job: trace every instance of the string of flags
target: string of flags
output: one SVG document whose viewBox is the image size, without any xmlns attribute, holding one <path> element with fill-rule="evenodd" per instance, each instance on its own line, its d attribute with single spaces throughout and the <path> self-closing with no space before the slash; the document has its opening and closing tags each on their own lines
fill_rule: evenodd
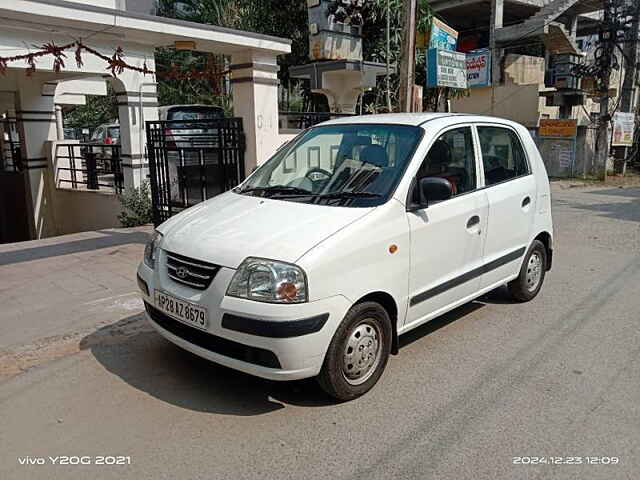
<svg viewBox="0 0 640 480">
<path fill-rule="evenodd" d="M 108 56 L 85 44 L 79 40 L 58 46 L 52 42 L 39 46 L 35 51 L 23 54 L 5 57 L 0 56 L 0 75 L 4 75 L 10 63 L 23 61 L 27 63 L 26 75 L 31 76 L 36 71 L 38 59 L 49 56 L 53 57 L 53 71 L 59 73 L 65 68 L 68 57 L 66 52 L 73 50 L 76 64 L 79 69 L 84 65 L 82 57 L 83 53 L 94 55 L 107 63 L 106 70 L 115 78 L 126 70 L 131 70 L 147 75 L 154 75 L 174 79 L 216 79 L 230 72 L 226 70 L 219 70 L 218 65 L 208 65 L 209 71 L 198 71 L 194 69 L 185 73 L 180 72 L 177 66 L 173 64 L 170 71 L 163 73 L 154 71 L 148 68 L 145 61 L 142 66 L 132 65 L 126 62 L 124 52 L 121 47 L 117 47 L 112 56 Z"/>
</svg>

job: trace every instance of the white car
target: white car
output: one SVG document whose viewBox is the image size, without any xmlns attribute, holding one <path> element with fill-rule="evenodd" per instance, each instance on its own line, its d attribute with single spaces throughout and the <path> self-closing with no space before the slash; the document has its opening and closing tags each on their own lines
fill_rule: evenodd
<svg viewBox="0 0 640 480">
<path fill-rule="evenodd" d="M 247 373 L 274 380 L 290 380 L 317 376 L 322 388 L 341 401 L 354 398 L 370 390 L 383 373 L 390 353 L 397 353 L 399 336 L 506 283 L 515 301 L 529 301 L 538 294 L 552 262 L 553 239 L 549 184 L 543 161 L 527 129 L 505 119 L 457 114 L 391 114 L 344 118 L 309 128 L 271 157 L 238 187 L 189 209 L 158 226 L 137 273 L 149 320 L 160 334 L 181 347 L 207 359 Z"/>
</svg>

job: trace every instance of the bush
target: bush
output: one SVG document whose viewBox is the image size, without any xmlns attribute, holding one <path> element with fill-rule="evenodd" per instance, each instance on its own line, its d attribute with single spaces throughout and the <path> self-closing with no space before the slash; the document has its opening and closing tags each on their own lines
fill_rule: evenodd
<svg viewBox="0 0 640 480">
<path fill-rule="evenodd" d="M 148 181 L 144 181 L 139 188 L 127 188 L 123 194 L 119 195 L 119 200 L 124 210 L 117 216 L 123 227 L 132 227 L 149 224 L 153 222 L 151 195 L 150 186 Z"/>
</svg>

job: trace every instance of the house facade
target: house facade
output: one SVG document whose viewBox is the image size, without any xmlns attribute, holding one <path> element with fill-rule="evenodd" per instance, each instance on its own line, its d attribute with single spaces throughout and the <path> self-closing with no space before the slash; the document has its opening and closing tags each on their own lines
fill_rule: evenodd
<svg viewBox="0 0 640 480">
<path fill-rule="evenodd" d="M 158 101 L 155 75 L 128 68 L 114 76 L 105 69 L 108 65 L 102 57 L 84 51 L 80 67 L 74 59 L 74 49 L 65 51 L 64 66 L 56 73 L 52 54 L 35 58 L 35 71 L 30 71 L 28 61 L 10 62 L 0 78 L 1 152 L 3 152 L 0 181 L 0 242 L 34 239 L 83 230 L 117 226 L 118 203 L 114 194 L 69 187 L 62 182 L 69 173 L 59 152 L 62 141 L 60 113 L 64 105 L 83 104 L 85 95 L 106 94 L 106 84 L 110 83 L 117 96 L 120 131 L 119 153 L 124 187 L 138 187 L 148 176 L 145 122 L 158 119 Z M 226 55 L 231 59 L 234 117 L 241 117 L 246 141 L 245 166 L 247 173 L 271 155 L 288 136 L 281 136 L 278 127 L 278 103 L 277 56 L 291 52 L 290 40 L 252 33 L 158 17 L 145 12 L 152 7 L 151 2 L 116 0 L 17 0 L 0 4 L 0 53 L 5 58 L 32 52 L 47 44 L 61 46 L 78 41 L 104 57 L 110 57 L 121 47 L 128 65 L 154 72 L 154 49 L 186 41 L 197 51 Z M 20 156 L 19 165 L 11 159 L 11 152 Z"/>
</svg>

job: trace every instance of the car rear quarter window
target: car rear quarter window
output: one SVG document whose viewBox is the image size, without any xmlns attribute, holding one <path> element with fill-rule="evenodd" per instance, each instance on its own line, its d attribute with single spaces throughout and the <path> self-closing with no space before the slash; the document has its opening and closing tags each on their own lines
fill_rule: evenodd
<svg viewBox="0 0 640 480">
<path fill-rule="evenodd" d="M 522 176 L 530 174 L 530 167 L 522 144 L 516 133 L 512 130 L 507 128 L 491 126 L 478 126 L 478 132 L 480 140 L 486 186 L 489 186 Z"/>
</svg>

